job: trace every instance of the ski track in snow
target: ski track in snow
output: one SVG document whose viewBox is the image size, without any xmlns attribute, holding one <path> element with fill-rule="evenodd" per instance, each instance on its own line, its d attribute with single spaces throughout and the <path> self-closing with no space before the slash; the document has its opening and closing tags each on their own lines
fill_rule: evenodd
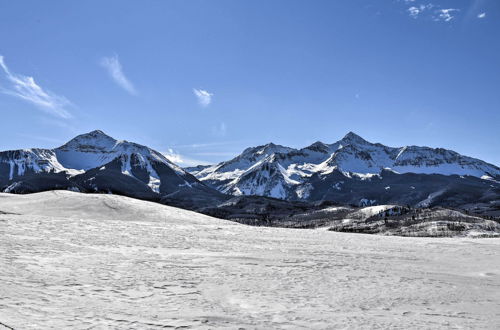
<svg viewBox="0 0 500 330">
<path fill-rule="evenodd" d="M 500 324 L 500 239 L 451 239 L 390 237 L 340 233 L 317 230 L 250 227 L 212 218 L 187 211 L 113 195 L 86 195 L 68 192 L 52 192 L 23 196 L 0 194 L 0 211 L 23 214 L 0 214 L 0 322 L 15 329 L 146 329 L 175 328 L 198 329 L 319 329 L 346 328 L 367 329 L 450 328 L 496 329 Z"/>
</svg>

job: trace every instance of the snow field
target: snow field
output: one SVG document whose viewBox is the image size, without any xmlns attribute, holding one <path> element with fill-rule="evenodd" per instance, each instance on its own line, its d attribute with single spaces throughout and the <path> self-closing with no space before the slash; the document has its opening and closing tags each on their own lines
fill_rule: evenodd
<svg viewBox="0 0 500 330">
<path fill-rule="evenodd" d="M 250 227 L 166 206 L 113 195 L 88 195 L 60 191 L 28 195 L 0 195 L 0 322 L 16 329 L 154 329 L 159 328 L 228 329 L 324 329 L 346 328 L 367 329 L 440 329 L 445 328 L 496 329 L 500 323 L 500 239 L 437 239 L 390 237 L 308 230 Z"/>
</svg>

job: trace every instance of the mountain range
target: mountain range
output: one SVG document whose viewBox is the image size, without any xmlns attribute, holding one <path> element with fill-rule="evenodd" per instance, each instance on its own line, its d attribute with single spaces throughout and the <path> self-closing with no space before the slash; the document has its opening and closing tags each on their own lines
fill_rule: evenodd
<svg viewBox="0 0 500 330">
<path fill-rule="evenodd" d="M 224 213 L 239 203 L 256 205 L 263 201 L 282 209 L 285 201 L 297 208 L 324 202 L 333 202 L 360 206 L 390 204 L 407 205 L 418 207 L 438 206 L 485 209 L 496 211 L 500 208 L 500 167 L 445 149 L 413 146 L 390 147 L 377 143 L 372 143 L 351 132 L 335 143 L 329 144 L 317 142 L 300 150 L 271 143 L 261 146 L 248 148 L 235 158 L 215 165 L 182 168 L 170 161 L 165 155 L 148 147 L 131 142 L 117 140 L 97 130 L 76 137 L 60 147 L 53 149 L 33 149 L 13 150 L 0 152 L 0 192 L 26 193 L 57 189 L 118 194 L 202 211 L 213 210 Z"/>
<path fill-rule="evenodd" d="M 438 203 L 453 206 L 482 201 L 487 202 L 499 199 L 500 168 L 481 160 L 461 155 L 451 150 L 416 146 L 390 147 L 377 143 L 368 142 L 354 133 L 350 132 L 340 140 L 331 144 L 316 142 L 309 146 L 301 149 L 291 148 L 270 143 L 265 145 L 246 149 L 243 153 L 232 159 L 212 166 L 200 166 L 186 169 L 201 181 L 223 193 L 234 195 L 257 195 L 289 200 L 299 200 L 312 201 L 329 200 L 346 203 L 365 205 L 385 204 L 389 203 L 419 205 L 424 206 Z"/>
</svg>

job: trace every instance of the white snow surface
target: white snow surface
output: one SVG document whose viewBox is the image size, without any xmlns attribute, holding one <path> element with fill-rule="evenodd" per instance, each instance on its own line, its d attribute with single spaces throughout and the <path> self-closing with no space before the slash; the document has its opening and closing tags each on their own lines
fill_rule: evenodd
<svg viewBox="0 0 500 330">
<path fill-rule="evenodd" d="M 15 329 L 157 329 L 165 328 L 208 329 L 456 329 L 497 329 L 500 321 L 500 239 L 469 239 L 407 238 L 338 233 L 329 231 L 250 227 L 175 208 L 113 195 L 89 195 L 63 191 L 55 191 L 29 195 L 0 194 L 0 322 Z"/>
<path fill-rule="evenodd" d="M 350 214 L 349 217 L 352 217 L 356 219 L 367 219 L 370 217 L 380 213 L 380 212 L 385 211 L 392 208 L 396 206 L 397 205 L 380 205 L 376 206 L 371 206 L 365 207 L 357 211 Z"/>
</svg>

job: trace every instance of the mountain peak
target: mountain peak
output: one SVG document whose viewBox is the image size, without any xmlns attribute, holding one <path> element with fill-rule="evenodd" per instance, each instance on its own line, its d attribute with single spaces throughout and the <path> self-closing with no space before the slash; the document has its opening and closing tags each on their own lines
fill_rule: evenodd
<svg viewBox="0 0 500 330">
<path fill-rule="evenodd" d="M 273 148 L 277 146 L 277 145 L 272 142 L 270 142 L 268 143 L 263 145 L 262 147 L 267 148 Z"/>
<path fill-rule="evenodd" d="M 355 143 L 368 143 L 368 142 L 358 135 L 351 131 L 350 131 L 340 140 L 344 142 Z"/>
<path fill-rule="evenodd" d="M 95 130 L 90 132 L 78 135 L 60 148 L 61 149 L 75 148 L 76 149 L 89 149 L 106 150 L 112 148 L 117 142 L 117 140 L 111 137 L 102 131 L 100 130 Z"/>
<path fill-rule="evenodd" d="M 76 137 L 84 137 L 84 136 L 97 138 L 102 137 L 107 138 L 111 138 L 110 136 L 105 133 L 101 130 L 93 130 L 93 131 L 86 133 L 82 134 Z"/>
<path fill-rule="evenodd" d="M 267 144 L 261 147 L 261 149 L 256 153 L 260 153 L 262 154 L 267 153 L 265 154 L 280 153 L 287 153 L 293 150 L 293 148 L 288 147 L 270 142 L 270 143 Z"/>
<path fill-rule="evenodd" d="M 258 155 L 268 154 L 277 153 L 285 153 L 293 149 L 288 147 L 287 147 L 270 142 L 266 144 L 252 148 L 248 148 L 247 151 L 254 153 Z"/>
<path fill-rule="evenodd" d="M 320 141 L 317 141 L 313 143 L 309 146 L 326 146 L 326 144 Z"/>
<path fill-rule="evenodd" d="M 317 141 L 315 142 L 309 146 L 304 148 L 309 150 L 314 151 L 325 153 L 329 151 L 329 146 L 324 143 L 320 141 Z"/>
<path fill-rule="evenodd" d="M 351 131 L 350 131 L 342 138 L 344 139 L 348 139 L 361 138 L 360 136 L 355 133 Z"/>
</svg>

